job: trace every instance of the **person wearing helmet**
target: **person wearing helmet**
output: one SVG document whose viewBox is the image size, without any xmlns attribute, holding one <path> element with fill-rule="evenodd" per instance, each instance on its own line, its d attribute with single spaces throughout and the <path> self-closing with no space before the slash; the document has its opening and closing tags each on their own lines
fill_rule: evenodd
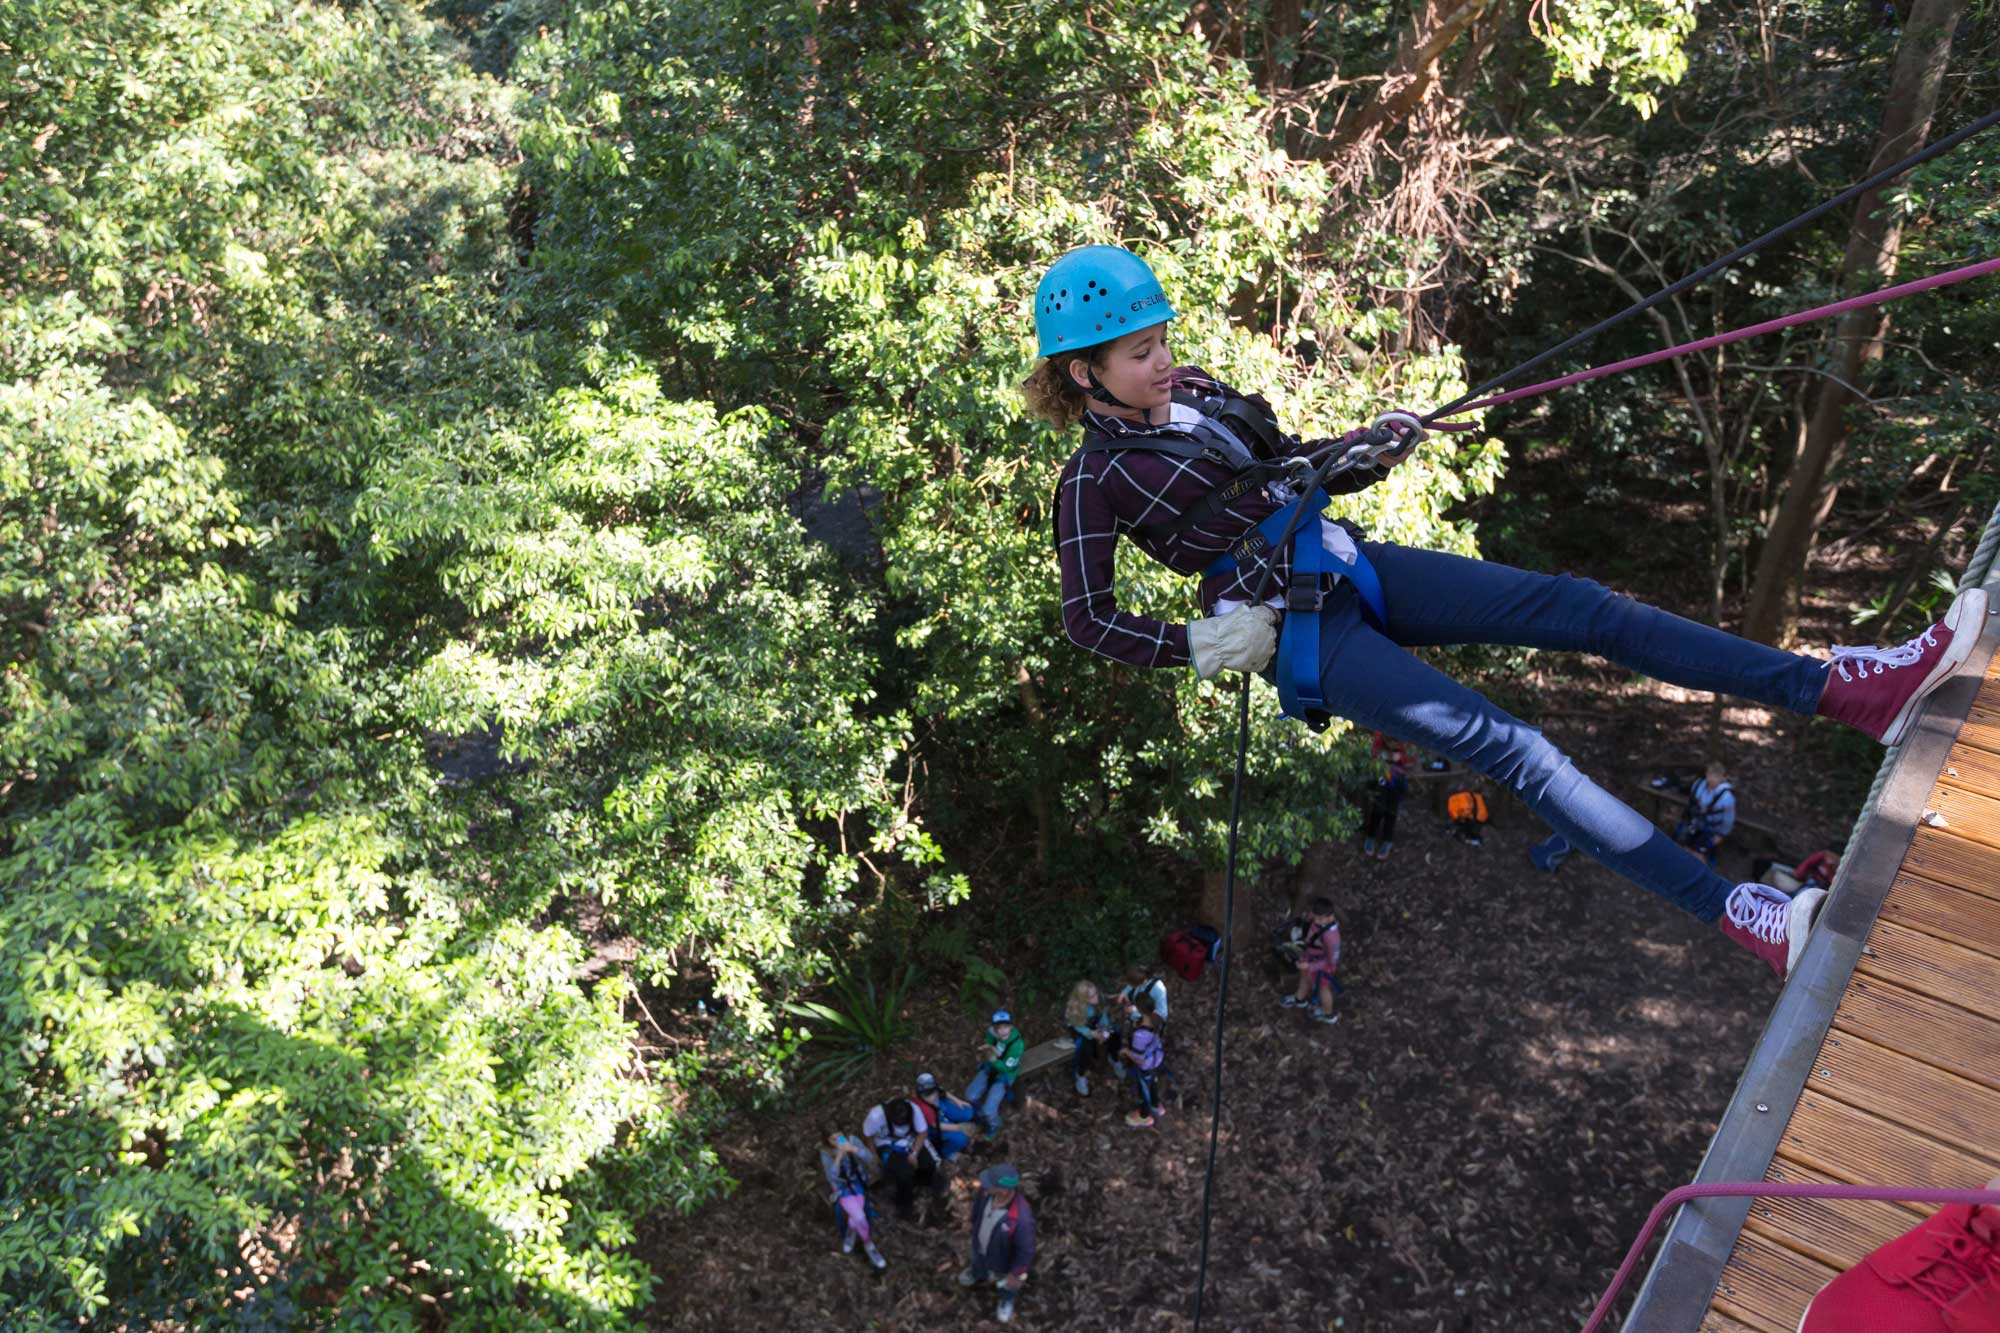
<svg viewBox="0 0 2000 1333">
<path fill-rule="evenodd" d="M 997 1134 L 1000 1122 L 999 1108 L 1018 1073 L 1025 1047 L 1024 1041 L 1015 1028 L 1009 1011 L 999 1010 L 994 1013 L 984 1040 L 978 1048 L 983 1061 L 965 1093 L 965 1099 L 975 1107 L 975 1121 L 987 1135 Z"/>
<path fill-rule="evenodd" d="M 1597 583 L 1367 539 L 1356 527 L 1324 517 L 1325 494 L 1354 492 L 1380 481 L 1422 433 L 1415 418 L 1335 440 L 1302 441 L 1282 431 L 1269 405 L 1171 357 L 1168 326 L 1176 311 L 1146 262 L 1121 246 L 1090 245 L 1063 254 L 1038 284 L 1033 303 L 1040 361 L 1021 387 L 1027 409 L 1061 430 L 1081 429 L 1081 443 L 1061 472 L 1052 502 L 1065 632 L 1078 647 L 1132 667 L 1191 667 L 1205 681 L 1223 670 L 1274 674 L 1287 712 L 1321 726 L 1330 714 L 1407 740 L 1484 772 L 1513 790 L 1566 840 L 1625 877 L 1721 930 L 1784 977 L 1798 960 L 1825 893 L 1811 888 L 1792 897 L 1763 884 L 1733 884 L 1582 773 L 1539 732 L 1410 653 L 1416 647 L 1479 642 L 1589 652 L 1670 683 L 1845 722 L 1890 745 L 1909 731 L 1922 700 L 1962 667 L 1987 615 L 1984 592 L 1965 592 L 1931 629 L 1895 649 L 1835 647 L 1831 663 L 1757 644 L 1614 594 Z M 1121 540 L 1181 575 L 1199 576 L 1200 617 L 1182 624 L 1120 609 L 1113 587 Z M 1305 476 L 1289 460 L 1367 444 L 1375 463 L 1336 474 L 1321 492 L 1295 494 Z M 1274 551 L 1289 526 L 1295 539 Z"/>
</svg>

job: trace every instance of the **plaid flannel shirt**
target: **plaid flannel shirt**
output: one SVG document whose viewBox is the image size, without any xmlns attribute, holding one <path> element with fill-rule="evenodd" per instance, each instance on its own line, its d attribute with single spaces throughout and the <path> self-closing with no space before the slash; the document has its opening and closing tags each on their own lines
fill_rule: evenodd
<svg viewBox="0 0 2000 1333">
<path fill-rule="evenodd" d="M 1111 451 L 1078 452 L 1066 464 L 1056 491 L 1056 537 L 1065 632 L 1076 646 L 1117 661 L 1144 668 L 1189 664 L 1187 626 L 1119 610 L 1114 591 L 1116 548 L 1121 535 L 1177 573 L 1196 575 L 1238 543 L 1258 523 L 1293 498 L 1281 485 L 1253 490 L 1209 520 L 1164 540 L 1153 541 L 1133 529 L 1175 517 L 1235 475 L 1226 465 L 1129 447 Z M 1254 561 L 1229 573 L 1202 580 L 1198 601 L 1206 613 L 1222 599 L 1252 600 L 1265 574 Z M 1173 371 L 1174 401 L 1192 405 L 1203 399 L 1247 399 L 1270 413 L 1262 397 L 1242 394 L 1192 366 Z M 1174 424 L 1152 425 L 1087 411 L 1083 423 L 1087 436 L 1186 436 L 1185 428 Z M 1333 493 L 1352 493 L 1374 483 L 1382 474 L 1362 469 L 1343 474 L 1326 488 Z M 1274 554 L 1271 588 L 1282 588 L 1289 573 L 1289 550 Z M 1300 453 L 1324 442 L 1316 441 L 1293 450 Z"/>
</svg>

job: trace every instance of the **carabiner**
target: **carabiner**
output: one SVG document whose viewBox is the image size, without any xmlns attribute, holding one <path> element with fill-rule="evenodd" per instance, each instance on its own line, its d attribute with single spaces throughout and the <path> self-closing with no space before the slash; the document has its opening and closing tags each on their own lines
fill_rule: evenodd
<svg viewBox="0 0 2000 1333">
<path fill-rule="evenodd" d="M 1371 429 L 1385 427 L 1402 427 L 1405 433 L 1395 448 L 1382 450 L 1379 456 L 1389 457 L 1399 461 L 1418 445 L 1427 435 L 1424 425 L 1415 414 L 1400 410 L 1392 410 L 1380 414 L 1371 424 Z"/>
</svg>

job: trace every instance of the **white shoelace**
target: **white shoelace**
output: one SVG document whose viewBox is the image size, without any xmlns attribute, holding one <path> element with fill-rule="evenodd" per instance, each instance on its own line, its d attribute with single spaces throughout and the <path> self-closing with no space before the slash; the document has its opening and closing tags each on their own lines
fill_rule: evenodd
<svg viewBox="0 0 2000 1333">
<path fill-rule="evenodd" d="M 1921 660 L 1927 647 L 1937 647 L 1934 625 L 1903 644 L 1892 648 L 1832 646 L 1833 665 L 1843 681 L 1915 664 Z M 1850 675 L 1848 669 L 1850 663 L 1855 667 L 1856 675 Z"/>
<path fill-rule="evenodd" d="M 1726 914 L 1733 924 L 1770 943 L 1778 943 L 1787 939 L 1790 900 L 1767 886 L 1743 883 L 1734 890 L 1726 905 Z"/>
</svg>

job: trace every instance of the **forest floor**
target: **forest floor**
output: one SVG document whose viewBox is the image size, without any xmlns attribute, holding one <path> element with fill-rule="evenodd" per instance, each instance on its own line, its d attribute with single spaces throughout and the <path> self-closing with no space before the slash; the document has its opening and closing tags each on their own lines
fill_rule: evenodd
<svg viewBox="0 0 2000 1333">
<path fill-rule="evenodd" d="M 1405 804 L 1391 861 L 1366 860 L 1348 847 L 1333 886 L 1346 952 L 1339 1024 L 1325 1028 L 1276 1003 L 1292 979 L 1260 941 L 1289 905 L 1289 882 L 1251 885 L 1228 1007 L 1226 1096 L 1216 1177 L 1207 1326 L 1219 1330 L 1357 1330 L 1409 1333 L 1576 1329 L 1655 1201 L 1692 1176 L 1779 988 L 1764 966 L 1705 926 L 1577 856 L 1552 877 L 1532 869 L 1526 851 L 1547 829 L 1512 799 L 1498 799 L 1483 847 L 1458 842 L 1420 784 Z M 658 1329 L 962 1330 L 991 1326 L 993 1294 L 958 1289 L 974 1175 L 999 1155 L 968 1157 L 925 1222 L 897 1222 L 884 1198 L 879 1236 L 888 1272 L 839 1253 L 812 1146 L 825 1126 L 855 1130 L 866 1107 L 927 1069 L 962 1088 L 981 1028 L 944 995 L 922 1011 L 923 1034 L 873 1081 L 796 1112 L 737 1119 L 715 1142 L 740 1189 L 689 1218 L 655 1218 L 640 1241 L 661 1282 L 651 1320 Z M 1074 1095 L 1066 1065 L 1024 1081 L 1028 1104 L 1009 1113 L 1001 1140 L 1039 1217 L 1041 1250 L 1016 1323 L 1063 1331 L 1191 1329 L 1209 1112 L 1216 973 L 1195 983 L 1172 981 L 1168 1052 L 1182 1101 L 1151 1130 L 1125 1127 L 1126 1096 L 1101 1077 L 1088 1100 Z M 1482 683 L 1623 795 L 1663 762 L 1698 761 L 1712 701 L 1596 662 L 1540 656 Z M 1795 857 L 1844 838 L 1872 758 L 1832 729 L 1733 706 L 1719 720 L 1746 817 L 1779 830 L 1782 849 Z M 1526 551 L 1493 533 L 1502 558 L 1587 573 L 1687 614 L 1704 615 L 1700 567 L 1666 543 L 1605 540 L 1611 532 L 1675 532 L 1682 547 L 1699 546 L 1700 518 L 1635 495 L 1618 512 L 1590 507 L 1597 529 L 1535 527 Z M 1838 568 L 1803 612 L 1808 639 L 1845 638 Z M 1560 487 L 1560 456 L 1524 463 L 1514 483 Z M 1055 1034 L 1056 1012 L 1022 1015 L 1030 1044 Z"/>
<path fill-rule="evenodd" d="M 1275 1002 L 1288 981 L 1256 941 L 1288 905 L 1281 889 L 1255 900 L 1232 983 L 1227 1030 L 1227 1083 L 1215 1196 L 1208 1327 L 1243 1330 L 1548 1330 L 1577 1328 L 1657 1197 L 1691 1177 L 1779 987 L 1763 966 L 1696 921 L 1577 857 L 1552 877 L 1533 870 L 1525 852 L 1546 830 L 1521 805 L 1501 800 L 1482 847 L 1460 843 L 1420 789 L 1404 807 L 1393 859 L 1377 863 L 1351 851 L 1334 888 L 1346 950 L 1339 1024 L 1323 1028 Z M 673 1329 L 974 1329 L 991 1321 L 992 1295 L 959 1290 L 973 1175 L 995 1156 L 966 1159 L 932 1225 L 897 1222 L 884 1199 L 879 1240 L 891 1265 L 883 1276 L 837 1250 L 811 1147 L 824 1123 L 854 1129 L 867 1106 L 929 1068 L 950 1086 L 967 1079 L 980 1027 L 944 998 L 926 1015 L 925 1036 L 872 1083 L 814 1108 L 737 1122 L 716 1144 L 741 1189 L 691 1218 L 657 1222 L 643 1245 L 661 1280 L 653 1325 Z M 1099 1079 L 1090 1099 L 1075 1096 L 1065 1067 L 1025 1081 L 1029 1104 L 1009 1114 L 1001 1138 L 1041 1222 L 1041 1253 L 1021 1304 L 1021 1326 L 1067 1330 L 1190 1329 L 1217 984 L 1213 969 L 1196 985 L 1171 981 L 1170 1063 L 1186 1101 L 1149 1131 L 1126 1128 L 1122 1093 Z M 1652 758 L 1707 715 L 1707 701 L 1605 670 L 1539 681 L 1556 738 L 1589 770 L 1605 775 Z M 1747 810 L 1792 829 L 1800 854 L 1844 835 L 1846 815 L 1817 805 L 1779 743 L 1738 757 Z M 1031 1043 L 1055 1034 L 1054 1012 L 1022 1015 Z M 1730 712 L 1731 730 L 1769 727 L 1760 709 Z"/>
</svg>

